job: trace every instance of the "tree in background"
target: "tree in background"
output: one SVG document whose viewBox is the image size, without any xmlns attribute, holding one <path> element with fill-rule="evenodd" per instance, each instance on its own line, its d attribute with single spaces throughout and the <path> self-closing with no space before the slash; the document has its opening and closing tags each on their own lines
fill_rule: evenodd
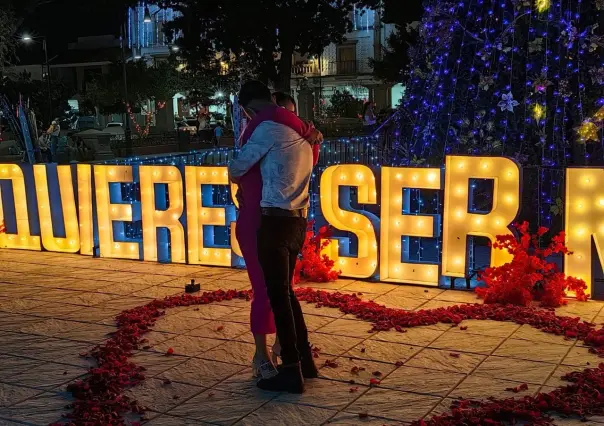
<svg viewBox="0 0 604 426">
<path fill-rule="evenodd" d="M 48 116 L 48 85 L 46 81 L 31 79 L 31 74 L 25 72 L 15 75 L 8 75 L 0 76 L 0 93 L 4 93 L 12 104 L 16 104 L 21 100 L 26 103 L 29 107 L 43 123 L 47 124 L 57 117 L 63 117 L 70 109 L 67 101 L 75 94 L 68 87 L 59 80 L 53 79 L 51 82 L 51 94 L 53 109 L 52 116 Z"/>
<path fill-rule="evenodd" d="M 2 72 L 4 68 L 13 58 L 16 45 L 14 36 L 15 30 L 15 18 L 9 9 L 0 8 L 0 72 Z"/>
<path fill-rule="evenodd" d="M 392 159 L 394 164 L 406 164 L 413 156 L 430 158 L 432 164 L 442 164 L 443 155 L 457 153 L 477 155 L 484 154 L 513 156 L 525 164 L 551 166 L 592 163 L 597 158 L 602 161 L 601 143 L 586 145 L 584 124 L 603 106 L 604 91 L 602 58 L 604 54 L 604 27 L 601 23 L 604 6 L 603 0 L 587 0 L 580 2 L 555 2 L 551 0 L 513 0 L 502 2 L 493 0 L 459 1 L 425 0 L 425 16 L 420 27 L 420 40 L 413 56 L 409 85 L 400 114 L 397 150 Z M 591 142 L 602 142 L 602 130 L 588 133 Z"/>
<path fill-rule="evenodd" d="M 364 102 L 356 98 L 349 92 L 345 90 L 343 91 L 336 90 L 331 97 L 330 104 L 326 109 L 327 116 L 331 118 L 357 118 L 361 115 Z"/>
<path fill-rule="evenodd" d="M 407 165 L 417 158 L 432 166 L 441 167 L 447 154 L 508 156 L 514 158 L 523 166 L 524 209 L 519 216 L 539 226 L 552 228 L 562 225 L 562 218 L 557 218 L 564 194 L 563 167 L 570 165 L 604 165 L 604 133 L 602 129 L 604 98 L 604 28 L 601 24 L 604 7 L 603 0 L 568 1 L 538 0 L 480 0 L 476 1 L 424 0 L 425 11 L 420 27 L 417 47 L 413 49 L 407 89 L 397 116 L 394 147 L 388 162 L 394 165 Z M 490 205 L 493 193 L 487 184 L 478 183 L 472 187 L 475 206 Z"/>
<path fill-rule="evenodd" d="M 122 87 L 123 83 L 122 63 L 113 64 L 108 72 L 99 76 L 87 85 L 85 104 L 96 106 L 102 114 L 119 114 L 128 113 L 133 120 L 133 114 L 140 111 L 150 101 L 155 102 L 155 112 L 161 109 L 179 92 L 185 93 L 190 104 L 206 107 L 224 101 L 215 98 L 216 92 L 223 91 L 227 93 L 234 88 L 236 79 L 228 74 L 220 73 L 218 69 L 206 67 L 203 71 L 191 72 L 179 66 L 173 58 L 169 60 L 158 62 L 151 66 L 144 61 L 127 62 L 126 69 L 128 80 L 128 100 L 124 99 Z M 147 122 L 144 128 L 136 127 L 139 134 L 148 134 L 149 128 L 154 113 L 152 110 L 147 116 Z"/>
<path fill-rule="evenodd" d="M 384 0 L 382 5 L 383 9 L 382 22 L 395 25 L 396 31 L 389 36 L 386 41 L 386 45 L 383 50 L 381 59 L 370 59 L 370 64 L 374 70 L 374 75 L 378 78 L 389 83 L 400 83 L 405 81 L 413 50 L 419 36 L 419 26 L 423 13 L 422 0 L 408 0 L 403 2 L 399 0 Z"/>
<path fill-rule="evenodd" d="M 196 0 L 181 0 L 169 5 L 182 15 L 168 25 L 169 34 L 178 34 L 177 42 L 182 56 L 191 70 L 203 69 L 208 64 L 217 59 L 241 71 L 243 75 L 252 74 L 266 82 L 272 81 L 279 90 L 289 91 L 293 54 L 319 54 L 328 44 L 343 42 L 345 33 L 353 27 L 349 16 L 355 3 L 363 3 L 352 0 L 261 0 L 234 3 L 230 0 L 217 0 L 210 2 L 200 2 Z M 378 5 L 378 0 L 366 0 L 367 4 Z"/>
</svg>

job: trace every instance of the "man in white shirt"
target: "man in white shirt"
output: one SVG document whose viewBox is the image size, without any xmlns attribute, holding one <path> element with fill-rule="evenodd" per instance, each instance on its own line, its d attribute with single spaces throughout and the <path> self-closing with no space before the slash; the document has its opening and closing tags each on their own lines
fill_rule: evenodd
<svg viewBox="0 0 604 426">
<path fill-rule="evenodd" d="M 269 379 L 259 379 L 258 388 L 274 391 L 300 393 L 304 392 L 304 378 L 316 378 L 318 374 L 308 340 L 308 334 L 301 308 L 291 286 L 296 260 L 304 242 L 307 225 L 307 215 L 309 200 L 309 186 L 313 165 L 312 147 L 304 138 L 288 126 L 272 121 L 263 121 L 256 128 L 236 159 L 229 164 L 230 177 L 235 183 L 259 162 L 263 184 L 261 205 L 262 215 L 261 225 L 258 234 L 258 255 L 263 272 L 281 346 L 282 365 L 277 375 Z M 250 81 L 243 85 L 239 94 L 239 103 L 251 118 L 266 108 L 274 107 L 271 91 L 259 81 Z"/>
</svg>

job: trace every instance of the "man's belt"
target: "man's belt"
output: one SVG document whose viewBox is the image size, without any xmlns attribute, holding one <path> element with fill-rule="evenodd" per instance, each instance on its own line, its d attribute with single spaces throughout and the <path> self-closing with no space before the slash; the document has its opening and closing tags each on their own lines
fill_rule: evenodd
<svg viewBox="0 0 604 426">
<path fill-rule="evenodd" d="M 261 210 L 262 215 L 267 216 L 288 217 L 292 217 L 307 218 L 308 214 L 308 209 L 306 208 L 293 210 L 289 210 L 273 207 L 262 207 Z"/>
</svg>

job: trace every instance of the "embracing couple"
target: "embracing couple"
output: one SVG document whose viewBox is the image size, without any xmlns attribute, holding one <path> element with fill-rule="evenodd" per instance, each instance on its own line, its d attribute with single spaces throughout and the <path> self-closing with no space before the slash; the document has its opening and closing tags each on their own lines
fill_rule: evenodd
<svg viewBox="0 0 604 426">
<path fill-rule="evenodd" d="M 257 386 L 265 390 L 298 393 L 304 392 L 304 379 L 316 378 L 318 374 L 313 358 L 307 329 L 301 307 L 292 287 L 292 283 L 296 261 L 305 239 L 309 201 L 309 185 L 313 167 L 317 161 L 322 135 L 310 124 L 303 122 L 297 117 L 295 101 L 289 96 L 282 94 L 272 95 L 268 87 L 259 81 L 249 81 L 243 84 L 238 97 L 239 103 L 248 118 L 248 124 L 242 136 L 240 155 L 229 164 L 230 180 L 238 185 L 239 214 L 236 229 L 236 236 L 244 258 L 254 294 L 251 310 L 251 327 L 256 347 L 252 365 L 254 375 L 259 378 Z M 267 345 L 267 335 L 276 332 L 277 338 L 270 357 Z M 276 365 L 279 356 L 283 364 Z"/>
</svg>

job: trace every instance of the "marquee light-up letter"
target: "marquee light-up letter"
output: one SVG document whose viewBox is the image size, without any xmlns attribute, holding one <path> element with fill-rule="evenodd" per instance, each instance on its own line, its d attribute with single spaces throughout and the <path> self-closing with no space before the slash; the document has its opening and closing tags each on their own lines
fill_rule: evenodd
<svg viewBox="0 0 604 426">
<path fill-rule="evenodd" d="M 184 208 L 183 201 L 183 189 L 182 178 L 179 168 L 172 166 L 165 166 L 161 167 L 140 165 L 139 169 L 143 234 L 143 253 L 145 261 L 158 261 L 158 251 L 157 228 L 167 228 L 170 233 L 170 261 L 174 263 L 185 263 L 185 237 L 183 225 L 179 221 L 183 213 Z M 162 187 L 161 194 L 157 194 L 155 184 L 166 184 L 169 203 L 169 208 L 157 210 L 156 199 L 165 204 L 166 194 Z M 166 256 L 168 247 L 167 234 L 161 246 L 166 247 Z"/>
<path fill-rule="evenodd" d="M 566 174 L 566 206 L 565 210 L 566 236 L 566 245 L 573 254 L 565 257 L 565 275 L 583 279 L 587 285 L 586 294 L 593 294 L 592 271 L 593 262 L 592 257 L 592 237 L 598 255 L 601 269 L 604 263 L 604 170 L 600 168 L 568 168 Z"/>
<path fill-rule="evenodd" d="M 55 252 L 78 253 L 80 246 L 78 220 L 76 209 L 73 187 L 71 166 L 65 165 L 56 166 L 58 179 L 65 234 L 65 238 L 59 237 L 55 237 L 53 229 L 53 221 L 50 202 L 47 174 L 48 165 L 34 165 L 33 169 L 37 198 L 42 244 L 46 250 Z"/>
<path fill-rule="evenodd" d="M 231 225 L 231 244 L 232 252 L 238 257 L 242 258 L 243 256 L 239 243 L 236 237 L 236 221 L 232 221 L 230 227 Z M 238 185 L 234 183 L 230 183 L 230 188 L 231 198 L 236 208 L 239 209 L 239 204 L 236 196 L 238 189 Z M 244 262 L 238 262 L 241 264 L 237 266 L 244 266 Z"/>
<path fill-rule="evenodd" d="M 338 165 L 327 168 L 321 176 L 321 207 L 323 215 L 329 224 L 340 230 L 354 233 L 358 239 L 358 258 L 350 258 L 349 243 L 348 238 L 332 239 L 326 253 L 336 262 L 336 268 L 341 270 L 343 276 L 358 278 L 369 278 L 376 272 L 378 255 L 375 227 L 379 220 L 368 213 L 354 212 L 350 205 L 350 187 L 358 187 L 358 204 L 375 204 L 377 196 L 374 173 L 368 167 L 361 165 Z M 339 255 L 339 247 L 340 243 L 344 245 L 344 257 Z M 345 210 L 340 209 L 340 198 L 342 200 Z"/>
<path fill-rule="evenodd" d="M 433 216 L 403 214 L 403 206 L 408 205 L 409 189 L 416 188 L 437 190 L 441 189 L 440 169 L 420 168 L 400 168 L 382 167 L 382 192 L 381 207 L 380 280 L 384 281 L 410 283 L 424 285 L 438 285 L 438 265 L 402 262 L 402 255 L 405 251 L 404 245 L 401 241 L 401 236 L 435 238 L 435 222 Z"/>
<path fill-rule="evenodd" d="M 25 181 L 22 169 L 18 166 L 13 164 L 0 164 L 0 180 L 10 180 L 12 184 L 13 200 L 14 209 L 16 220 L 17 234 L 0 233 L 0 248 L 7 248 L 33 250 L 41 250 L 40 237 L 31 235 L 30 229 L 28 208 L 26 194 Z M 8 206 L 3 206 L 3 198 L 1 188 L 0 189 L 0 224 L 6 224 L 4 212 Z"/>
<path fill-rule="evenodd" d="M 80 250 L 79 254 L 93 256 L 94 241 L 93 218 L 92 176 L 92 166 L 88 164 L 77 164 L 77 181 L 78 199 Z"/>
<path fill-rule="evenodd" d="M 464 277 L 466 269 L 467 237 L 471 235 L 487 237 L 493 242 L 497 235 L 512 234 L 508 228 L 515 218 L 519 209 L 520 169 L 514 161 L 501 157 L 481 157 L 447 156 L 446 167 L 443 235 L 442 274 L 446 276 L 457 277 Z M 492 210 L 487 214 L 468 213 L 469 201 L 470 197 L 469 188 L 470 179 L 490 179 L 494 180 Z M 491 266 L 498 266 L 511 261 L 511 256 L 505 250 L 491 250 Z"/>
<path fill-rule="evenodd" d="M 188 244 L 188 259 L 190 264 L 197 264 L 221 266 L 231 266 L 231 249 L 224 247 L 210 247 L 214 239 L 213 229 L 205 233 L 204 226 L 226 226 L 235 219 L 235 207 L 212 207 L 212 190 L 211 185 L 229 185 L 227 167 L 205 167 L 185 166 L 185 173 L 187 212 Z"/>
<path fill-rule="evenodd" d="M 114 234 L 114 221 L 123 222 L 128 222 L 133 220 L 133 213 L 132 204 L 126 203 L 111 204 L 109 183 L 127 183 L 133 181 L 132 166 L 96 165 L 94 169 L 96 196 L 99 243 L 101 257 L 132 259 L 140 259 L 140 248 L 139 243 L 131 242 L 116 242 Z"/>
</svg>

